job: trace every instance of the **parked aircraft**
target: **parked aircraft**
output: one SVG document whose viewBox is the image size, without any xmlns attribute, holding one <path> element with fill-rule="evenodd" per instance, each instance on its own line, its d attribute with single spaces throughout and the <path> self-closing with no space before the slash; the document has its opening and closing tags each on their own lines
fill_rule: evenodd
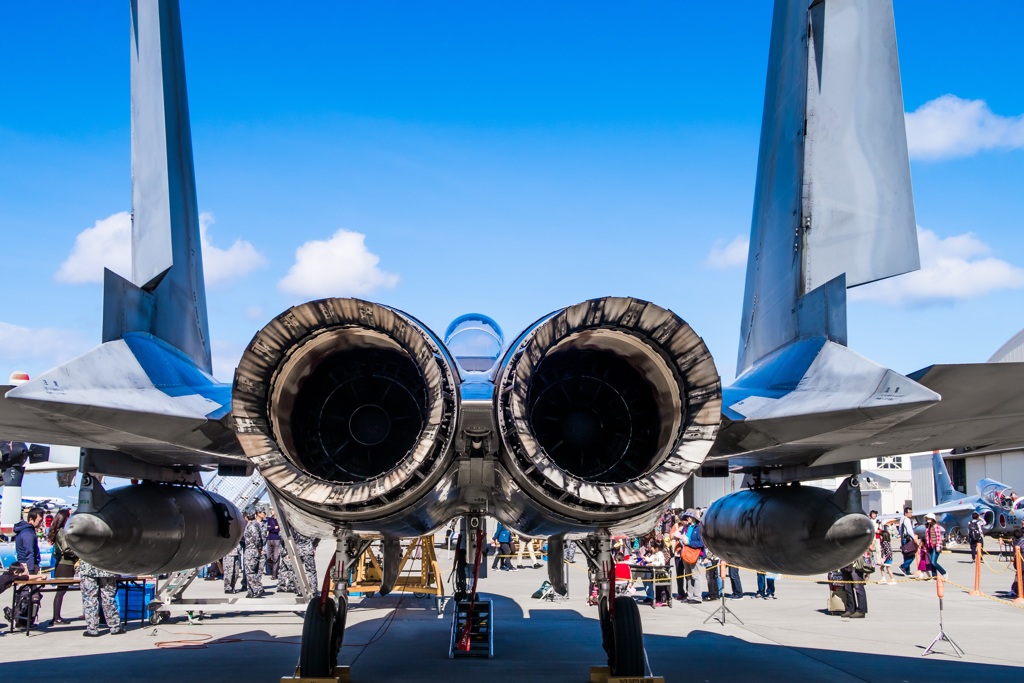
<svg viewBox="0 0 1024 683">
<path fill-rule="evenodd" d="M 545 315 L 507 344 L 495 322 L 476 314 L 455 321 L 443 340 L 412 316 L 383 304 L 334 297 L 297 305 L 274 318 L 249 343 L 231 385 L 213 379 L 178 7 L 176 0 L 135 0 L 131 5 L 133 267 L 131 281 L 106 270 L 102 345 L 6 393 L 0 404 L 0 432 L 27 441 L 83 446 L 80 509 L 67 525 L 70 542 L 81 556 L 104 568 L 130 573 L 158 573 L 200 565 L 225 555 L 242 534 L 238 512 L 226 500 L 198 489 L 200 468 L 217 466 L 223 475 L 257 466 L 276 502 L 302 532 L 336 538 L 334 596 L 324 592 L 307 607 L 299 659 L 303 676 L 327 676 L 344 638 L 349 570 L 372 532 L 384 534 L 384 593 L 396 582 L 400 538 L 430 533 L 455 516 L 465 516 L 470 559 L 481 540 L 485 513 L 527 536 L 547 536 L 552 557 L 572 534 L 598 576 L 601 637 L 614 675 L 639 676 L 645 673 L 642 627 L 635 602 L 612 592 L 611 534 L 649 528 L 691 475 L 736 469 L 752 474 L 753 488 L 721 498 L 704 515 L 708 546 L 730 563 L 768 571 L 811 575 L 845 565 L 869 547 L 873 525 L 861 511 L 857 463 L 863 458 L 940 448 L 1020 443 L 1024 434 L 1021 364 L 932 366 L 905 377 L 846 348 L 846 289 L 920 267 L 891 2 L 776 0 L 736 381 L 723 389 L 712 355 L 696 332 L 678 315 L 654 303 L 618 296 L 595 298 Z M 141 479 L 140 485 L 105 491 L 95 477 L 100 474 Z M 802 486 L 798 482 L 848 474 L 837 492 Z M 564 566 L 549 563 L 549 579 L 564 592 Z"/>
<path fill-rule="evenodd" d="M 21 519 L 22 505 L 24 499 L 22 495 L 22 481 L 25 474 L 57 473 L 59 478 L 63 476 L 73 476 L 79 465 L 79 448 L 67 446 L 49 446 L 11 441 L 0 441 L 0 474 L 3 488 L 0 492 L 7 494 L 0 501 L 0 534 L 9 534 L 14 524 Z M 24 373 L 15 373 L 12 378 Z"/>
<path fill-rule="evenodd" d="M 997 537 L 1010 536 L 1014 530 L 1019 529 L 1024 518 L 1024 498 L 1019 498 L 1011 487 L 991 479 L 982 479 L 976 484 L 977 495 L 967 497 L 954 489 L 942 456 L 936 452 L 932 457 L 936 500 L 938 504 L 934 507 L 922 510 L 914 510 L 915 518 L 931 513 L 936 515 L 940 524 L 946 529 L 949 540 L 954 543 L 966 543 L 968 525 L 974 512 L 980 513 L 984 534 Z"/>
</svg>

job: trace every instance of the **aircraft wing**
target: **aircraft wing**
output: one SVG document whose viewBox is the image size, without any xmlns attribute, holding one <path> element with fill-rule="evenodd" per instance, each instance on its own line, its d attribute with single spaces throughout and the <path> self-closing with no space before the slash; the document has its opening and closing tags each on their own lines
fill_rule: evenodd
<svg viewBox="0 0 1024 683">
<path fill-rule="evenodd" d="M 928 514 L 941 515 L 946 514 L 969 513 L 975 512 L 978 508 L 979 504 L 976 499 L 972 502 L 970 497 L 956 501 L 945 503 L 930 508 L 918 510 L 916 508 L 913 513 L 916 518 Z"/>
<path fill-rule="evenodd" d="M 1020 390 L 1024 377 L 1024 363 L 933 365 L 905 377 L 892 373 L 879 373 L 881 391 L 865 391 L 858 404 L 852 401 L 840 406 L 843 410 L 831 410 L 818 391 L 813 396 L 817 403 L 809 409 L 791 397 L 800 391 L 778 392 L 779 398 L 771 398 L 768 392 L 724 392 L 726 399 L 732 394 L 740 400 L 724 402 L 725 419 L 711 456 L 744 467 L 805 464 L 825 465 L 895 454 L 959 448 L 988 449 L 1018 445 L 1024 440 L 1024 394 Z M 898 384 L 917 390 L 917 399 L 897 403 L 892 389 Z"/>
</svg>

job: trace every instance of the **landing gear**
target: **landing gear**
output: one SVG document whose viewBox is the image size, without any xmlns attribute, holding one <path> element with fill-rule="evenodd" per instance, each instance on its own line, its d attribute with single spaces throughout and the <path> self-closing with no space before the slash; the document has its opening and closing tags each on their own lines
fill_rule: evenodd
<svg viewBox="0 0 1024 683">
<path fill-rule="evenodd" d="M 328 595 L 327 577 L 322 591 L 315 593 L 305 612 L 300 650 L 299 671 L 303 678 L 326 678 L 333 674 L 343 642 L 346 622 L 348 601 L 348 578 L 354 563 L 369 543 L 355 535 L 346 526 L 336 531 L 337 545 L 335 556 L 328 573 L 334 581 L 334 596 Z"/>
<path fill-rule="evenodd" d="M 608 530 L 600 530 L 588 539 L 584 546 L 598 585 L 598 604 L 602 643 L 608 658 L 608 663 L 612 676 L 627 677 L 641 677 L 645 675 L 645 655 L 642 626 L 638 606 L 631 596 L 613 596 L 614 565 L 611 553 L 611 539 Z"/>
<path fill-rule="evenodd" d="M 967 539 L 959 526 L 952 526 L 947 533 L 947 544 L 952 545 L 967 545 Z"/>
</svg>

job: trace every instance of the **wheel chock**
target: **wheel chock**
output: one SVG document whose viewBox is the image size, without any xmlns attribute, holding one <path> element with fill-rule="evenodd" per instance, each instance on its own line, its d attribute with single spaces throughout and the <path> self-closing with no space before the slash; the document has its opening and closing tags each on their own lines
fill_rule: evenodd
<svg viewBox="0 0 1024 683">
<path fill-rule="evenodd" d="M 590 683 L 665 683 L 664 677 L 658 676 L 630 676 L 620 677 L 611 675 L 609 666 L 592 666 L 590 669 Z"/>
<path fill-rule="evenodd" d="M 331 677 L 303 677 L 300 670 L 297 667 L 294 676 L 280 677 L 280 683 L 351 683 L 351 674 L 349 666 L 338 666 L 334 668 Z"/>
</svg>

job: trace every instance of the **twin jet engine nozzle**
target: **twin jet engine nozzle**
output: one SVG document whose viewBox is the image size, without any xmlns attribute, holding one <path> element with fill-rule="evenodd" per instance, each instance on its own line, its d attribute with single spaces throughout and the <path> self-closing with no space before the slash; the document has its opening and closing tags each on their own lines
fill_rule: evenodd
<svg viewBox="0 0 1024 683">
<path fill-rule="evenodd" d="M 602 298 L 562 309 L 536 323 L 515 341 L 493 375 L 491 451 L 482 455 L 491 469 L 488 510 L 521 532 L 539 534 L 585 531 L 600 525 L 619 526 L 656 516 L 687 478 L 701 465 L 714 440 L 720 420 L 721 386 L 711 354 L 689 325 L 670 311 L 634 298 Z M 247 455 L 288 505 L 315 518 L 398 535 L 425 534 L 461 512 L 457 460 L 471 457 L 455 448 L 462 425 L 459 366 L 439 339 L 415 319 L 389 307 L 354 299 L 327 299 L 301 304 L 281 314 L 255 336 L 239 364 L 232 393 L 237 435 Z"/>
</svg>

